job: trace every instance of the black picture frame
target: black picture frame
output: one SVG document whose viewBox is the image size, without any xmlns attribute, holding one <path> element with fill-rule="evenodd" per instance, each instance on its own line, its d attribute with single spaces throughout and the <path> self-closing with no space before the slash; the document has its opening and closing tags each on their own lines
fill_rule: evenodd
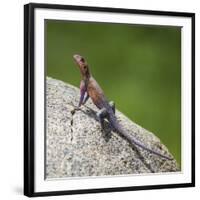
<svg viewBox="0 0 200 200">
<path fill-rule="evenodd" d="M 195 13 L 178 12 L 158 11 L 146 10 L 126 9 L 116 8 L 94 7 L 81 6 L 67 5 L 45 4 L 40 4 L 32 3 L 30 4 L 24 5 L 24 195 L 29 197 L 57 195 L 64 195 L 81 194 L 88 193 L 111 192 L 142 190 L 170 188 L 193 187 L 195 186 Z M 191 51 L 192 59 L 192 97 L 191 95 L 192 101 L 192 131 L 191 129 L 192 153 L 191 173 L 192 181 L 189 183 L 174 184 L 162 185 L 153 185 L 135 186 L 127 187 L 105 188 L 77 190 L 55 191 L 35 192 L 35 182 L 34 175 L 35 177 L 34 166 L 34 160 L 35 152 L 34 154 L 35 143 L 34 136 L 35 126 L 34 122 L 35 116 L 35 107 L 34 103 L 35 99 L 35 78 L 34 59 L 35 53 L 34 42 L 35 38 L 34 34 L 35 29 L 34 25 L 35 21 L 35 17 L 34 12 L 36 8 L 67 10 L 94 11 L 113 13 L 145 14 L 159 16 L 179 16 L 191 18 L 192 22 L 192 43 L 192 53 Z"/>
</svg>

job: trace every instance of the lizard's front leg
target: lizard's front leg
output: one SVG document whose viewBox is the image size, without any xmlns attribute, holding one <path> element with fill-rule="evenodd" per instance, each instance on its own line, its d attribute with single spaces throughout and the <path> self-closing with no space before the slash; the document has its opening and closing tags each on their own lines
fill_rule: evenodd
<svg viewBox="0 0 200 200">
<path fill-rule="evenodd" d="M 83 79 L 80 84 L 80 98 L 78 106 L 79 107 L 82 105 L 86 91 L 85 81 L 84 83 Z"/>
<path fill-rule="evenodd" d="M 88 93 L 87 94 L 87 95 L 83 101 L 82 104 L 83 105 L 86 103 L 89 98 L 90 97 Z"/>
</svg>

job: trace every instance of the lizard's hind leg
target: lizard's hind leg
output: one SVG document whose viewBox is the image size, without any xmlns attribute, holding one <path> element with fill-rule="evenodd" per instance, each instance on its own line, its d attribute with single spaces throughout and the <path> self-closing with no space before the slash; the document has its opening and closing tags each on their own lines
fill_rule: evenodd
<svg viewBox="0 0 200 200">
<path fill-rule="evenodd" d="M 109 128 L 109 131 L 107 126 L 105 126 L 104 118 L 107 118 L 108 116 L 108 114 L 106 108 L 102 108 L 102 109 L 98 111 L 97 116 L 101 125 L 102 133 L 105 140 L 106 141 L 108 142 L 111 137 L 111 133 L 110 135 L 111 130 Z"/>
<path fill-rule="evenodd" d="M 110 101 L 109 104 L 111 107 L 115 115 L 115 105 L 114 101 Z"/>
<path fill-rule="evenodd" d="M 97 112 L 97 116 L 99 121 L 101 125 L 102 131 L 104 128 L 104 119 L 107 115 L 107 112 L 105 108 L 103 108 Z"/>
</svg>

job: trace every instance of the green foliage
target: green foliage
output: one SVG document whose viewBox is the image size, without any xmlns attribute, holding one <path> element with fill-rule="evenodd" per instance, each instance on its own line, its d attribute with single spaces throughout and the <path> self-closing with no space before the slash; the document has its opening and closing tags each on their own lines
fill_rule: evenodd
<svg viewBox="0 0 200 200">
<path fill-rule="evenodd" d="M 79 87 L 80 77 L 79 71 L 72 58 L 73 54 L 79 54 L 85 57 L 90 66 L 90 70 L 105 92 L 108 99 L 115 101 L 117 108 L 131 119 L 142 126 L 156 134 L 169 149 L 180 165 L 181 163 L 181 28 L 177 27 L 127 25 L 123 24 L 89 23 L 58 21 L 47 20 L 46 25 L 46 70 L 48 76 L 70 83 Z"/>
</svg>

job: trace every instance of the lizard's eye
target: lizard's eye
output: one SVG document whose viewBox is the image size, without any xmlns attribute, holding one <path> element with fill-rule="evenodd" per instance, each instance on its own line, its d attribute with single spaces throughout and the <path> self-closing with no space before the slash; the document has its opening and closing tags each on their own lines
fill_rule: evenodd
<svg viewBox="0 0 200 200">
<path fill-rule="evenodd" d="M 81 58 L 80 61 L 83 62 L 85 61 L 84 58 Z"/>
</svg>

